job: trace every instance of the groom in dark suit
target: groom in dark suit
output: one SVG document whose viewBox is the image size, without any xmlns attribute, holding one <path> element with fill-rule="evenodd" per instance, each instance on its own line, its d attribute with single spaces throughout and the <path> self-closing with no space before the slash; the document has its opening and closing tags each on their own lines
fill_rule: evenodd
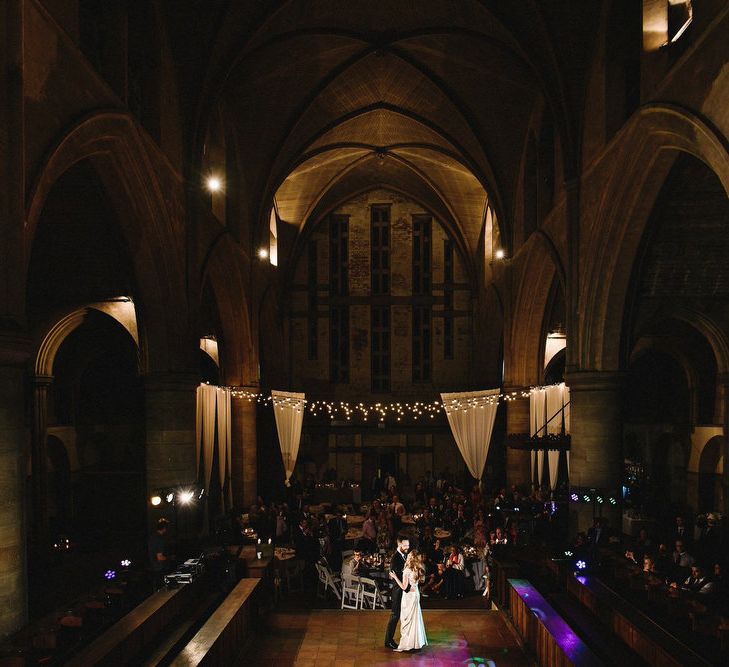
<svg viewBox="0 0 729 667">
<path fill-rule="evenodd" d="M 396 649 L 398 645 L 394 640 L 395 631 L 400 618 L 402 594 L 403 590 L 396 584 L 392 586 L 392 592 L 391 615 L 387 627 L 384 646 L 388 648 Z M 403 577 L 403 571 L 409 548 L 409 539 L 406 537 L 398 536 L 397 541 L 397 549 L 393 555 L 390 565 L 390 571 L 395 573 L 401 581 Z"/>
</svg>

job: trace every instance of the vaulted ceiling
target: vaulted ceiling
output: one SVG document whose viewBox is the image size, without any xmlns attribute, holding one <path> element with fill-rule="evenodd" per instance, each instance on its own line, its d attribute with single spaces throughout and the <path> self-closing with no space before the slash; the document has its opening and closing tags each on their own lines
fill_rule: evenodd
<svg viewBox="0 0 729 667">
<path fill-rule="evenodd" d="M 492 0 L 373 0 L 344 3 L 339 0 L 289 0 L 264 3 L 213 3 L 213 19 L 188 8 L 185 14 L 172 16 L 181 67 L 200 101 L 190 122 L 204 127 L 207 112 L 217 104 L 234 129 L 241 178 L 254 201 L 249 202 L 253 218 L 264 225 L 274 196 L 281 219 L 300 228 L 347 197 L 371 186 L 387 186 L 414 197 L 451 225 L 467 253 L 475 255 L 482 230 L 487 202 L 495 209 L 502 224 L 508 226 L 514 212 L 522 156 L 532 120 L 542 108 L 552 115 L 563 157 L 576 155 L 574 118 L 578 117 L 584 76 L 599 14 L 580 0 L 523 0 L 517 3 Z M 194 59 L 195 41 L 183 41 L 191 21 L 199 34 L 209 34 L 208 50 Z"/>
</svg>

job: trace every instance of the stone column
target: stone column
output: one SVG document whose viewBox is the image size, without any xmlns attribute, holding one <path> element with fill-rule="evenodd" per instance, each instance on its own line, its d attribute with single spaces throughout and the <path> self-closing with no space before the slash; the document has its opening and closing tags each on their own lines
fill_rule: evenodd
<svg viewBox="0 0 729 667">
<path fill-rule="evenodd" d="M 238 508 L 248 507 L 256 501 L 257 497 L 257 404 L 256 400 L 249 400 L 245 398 L 231 398 L 232 466 L 233 503 Z M 258 393 L 259 385 L 246 385 L 241 388 L 246 392 Z"/>
<path fill-rule="evenodd" d="M 622 528 L 622 513 L 621 492 L 624 470 L 622 447 L 622 374 L 614 372 L 571 372 L 566 380 L 570 388 L 571 422 L 570 488 L 595 489 L 602 493 L 604 501 L 601 505 L 594 502 L 594 494 L 590 494 L 591 502 L 570 503 L 570 534 L 589 529 L 595 515 L 607 518 L 613 531 L 620 532 Z M 617 505 L 611 505 L 608 500 L 611 494 L 617 501 Z"/>
<path fill-rule="evenodd" d="M 31 441 L 32 479 L 32 524 L 37 545 L 43 545 L 47 536 L 48 521 L 47 508 L 48 495 L 47 456 L 47 427 L 48 393 L 53 378 L 49 376 L 34 376 L 32 380 L 33 392 L 33 416 Z"/>
<path fill-rule="evenodd" d="M 531 492 L 531 471 L 530 452 L 526 450 L 515 449 L 508 446 L 507 439 L 506 460 L 506 469 L 507 485 L 515 484 L 524 488 L 527 492 Z M 507 418 L 507 435 L 520 434 L 529 434 L 530 428 L 530 406 L 529 399 L 520 397 L 506 402 Z M 514 389 L 505 387 L 504 393 L 509 394 Z"/>
<path fill-rule="evenodd" d="M 176 487 L 195 483 L 197 476 L 195 456 L 196 408 L 196 388 L 199 380 L 193 374 L 169 373 L 167 374 L 151 374 L 145 379 L 146 431 L 146 482 L 148 494 L 167 487 Z"/>
<path fill-rule="evenodd" d="M 722 445 L 723 465 L 721 510 L 725 516 L 729 510 L 729 374 L 721 374 L 718 378 L 723 390 L 722 418 L 723 430 L 724 435 Z"/>
<path fill-rule="evenodd" d="M 0 513 L 0 636 L 5 636 L 17 630 L 27 622 L 27 589 L 26 556 L 23 501 L 27 468 L 25 451 L 27 435 L 24 425 L 24 363 L 27 356 L 26 345 L 18 339 L 13 341 L 0 334 L 0 488 L 1 492 Z"/>
</svg>

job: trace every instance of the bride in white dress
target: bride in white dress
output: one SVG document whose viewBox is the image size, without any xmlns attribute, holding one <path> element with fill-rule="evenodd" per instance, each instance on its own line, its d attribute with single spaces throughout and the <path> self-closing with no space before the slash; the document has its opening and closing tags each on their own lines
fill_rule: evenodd
<svg viewBox="0 0 729 667">
<path fill-rule="evenodd" d="M 401 605 L 400 623 L 401 635 L 397 651 L 407 651 L 421 648 L 428 644 L 420 604 L 419 582 L 423 580 L 425 570 L 422 558 L 418 552 L 413 550 L 408 555 L 403 572 L 402 582 L 393 571 L 391 576 L 403 591 Z M 406 592 L 409 584 L 410 590 Z"/>
</svg>

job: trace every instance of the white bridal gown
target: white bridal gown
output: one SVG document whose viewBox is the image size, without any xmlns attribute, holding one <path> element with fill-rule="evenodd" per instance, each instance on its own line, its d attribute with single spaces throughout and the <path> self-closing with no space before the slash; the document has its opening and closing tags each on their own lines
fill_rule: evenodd
<svg viewBox="0 0 729 667">
<path fill-rule="evenodd" d="M 408 567 L 403 570 L 403 585 L 410 583 L 410 591 L 402 594 L 400 621 L 401 638 L 397 650 L 403 651 L 421 648 L 428 644 L 420 604 L 420 595 L 416 575 Z"/>
</svg>

